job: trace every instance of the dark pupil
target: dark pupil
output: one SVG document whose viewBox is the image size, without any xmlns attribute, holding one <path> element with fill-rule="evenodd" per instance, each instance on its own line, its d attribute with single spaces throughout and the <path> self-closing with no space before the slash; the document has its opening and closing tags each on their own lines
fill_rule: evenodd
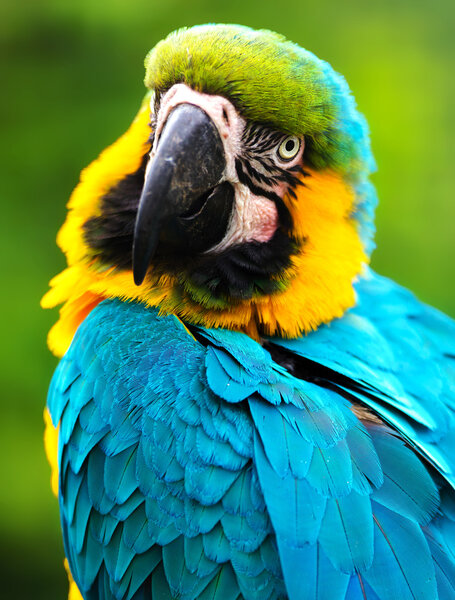
<svg viewBox="0 0 455 600">
<path fill-rule="evenodd" d="M 295 141 L 293 140 L 288 140 L 285 145 L 285 148 L 287 152 L 292 152 L 290 151 L 294 150 L 295 145 Z"/>
</svg>

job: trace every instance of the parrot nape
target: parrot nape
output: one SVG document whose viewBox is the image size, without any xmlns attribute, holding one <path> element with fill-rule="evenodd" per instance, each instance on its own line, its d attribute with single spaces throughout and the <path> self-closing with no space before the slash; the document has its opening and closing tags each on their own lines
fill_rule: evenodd
<svg viewBox="0 0 455 600">
<path fill-rule="evenodd" d="M 366 267 L 373 245 L 375 191 L 367 178 L 374 168 L 366 126 L 343 78 L 317 57 L 275 33 L 233 25 L 204 25 L 176 31 L 159 43 L 146 58 L 146 98 L 129 130 L 84 171 L 69 203 L 69 215 L 57 238 L 69 266 L 52 281 L 43 306 L 64 305 L 48 340 L 52 351 L 62 357 L 52 380 L 48 398 L 46 448 L 54 467 L 53 488 L 58 495 L 72 599 L 92 600 L 449 600 L 455 597 L 455 323 L 417 300 L 411 293 Z"/>
</svg>

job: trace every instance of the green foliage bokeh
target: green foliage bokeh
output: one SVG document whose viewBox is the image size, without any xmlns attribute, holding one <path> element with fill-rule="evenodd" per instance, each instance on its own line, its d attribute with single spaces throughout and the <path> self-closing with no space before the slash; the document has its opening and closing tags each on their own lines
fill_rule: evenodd
<svg viewBox="0 0 455 600">
<path fill-rule="evenodd" d="M 66 598 L 57 506 L 49 490 L 49 472 L 42 448 L 42 414 L 48 383 L 56 362 L 45 347 L 46 332 L 56 318 L 56 311 L 41 311 L 38 300 L 47 289 L 47 281 L 65 265 L 55 245 L 55 233 L 64 219 L 66 202 L 82 168 L 127 128 L 143 97 L 143 58 L 148 50 L 174 28 L 206 22 L 231 22 L 276 30 L 325 59 L 345 75 L 369 124 L 379 171 L 374 177 L 380 200 L 377 216 L 377 249 L 373 256 L 373 268 L 414 290 L 419 297 L 454 316 L 454 206 L 452 197 L 455 126 L 452 100 L 455 91 L 453 26 L 455 6 L 451 0 L 389 0 L 370 2 L 359 0 L 288 0 L 285 4 L 261 0 L 221 2 L 214 0 L 78 0 L 24 0 L 20 2 L 9 1 L 0 4 L 0 45 L 2 53 L 0 107 L 2 126 L 0 194 L 2 209 L 0 244 L 3 269 L 2 310 L 2 394 L 0 426 L 0 467 L 2 483 L 0 497 L 0 574 L 4 598 L 37 600 Z"/>
</svg>

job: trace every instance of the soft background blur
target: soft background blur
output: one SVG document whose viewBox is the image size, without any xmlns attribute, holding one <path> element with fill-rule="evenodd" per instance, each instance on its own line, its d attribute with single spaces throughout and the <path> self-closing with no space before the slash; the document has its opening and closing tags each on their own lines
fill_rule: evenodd
<svg viewBox="0 0 455 600">
<path fill-rule="evenodd" d="M 366 2 L 362 0 L 289 0 L 282 2 L 231 0 L 223 3 L 212 0 L 22 0 L 18 2 L 0 3 L 1 70 L 0 112 L 2 141 L 0 147 L 1 232 L 2 282 L 2 396 L 0 422 L 0 597 L 18 600 L 59 600 L 65 598 L 66 588 L 56 502 L 48 489 L 49 473 L 42 448 L 42 414 L 48 383 L 56 362 L 45 347 L 46 332 L 56 318 L 56 312 L 39 310 L 39 300 L 47 288 L 47 281 L 65 265 L 53 239 L 64 218 L 66 202 L 81 169 L 127 128 L 142 99 L 143 59 L 148 49 L 176 27 L 206 22 L 234 22 L 277 30 L 325 59 L 345 75 L 371 128 L 372 142 L 379 169 L 374 178 L 379 194 L 377 249 L 373 257 L 374 268 L 414 290 L 420 298 L 455 316 L 454 275 L 455 206 L 452 200 L 455 127 L 454 28 L 455 6 L 452 0 L 402 0 Z"/>
</svg>

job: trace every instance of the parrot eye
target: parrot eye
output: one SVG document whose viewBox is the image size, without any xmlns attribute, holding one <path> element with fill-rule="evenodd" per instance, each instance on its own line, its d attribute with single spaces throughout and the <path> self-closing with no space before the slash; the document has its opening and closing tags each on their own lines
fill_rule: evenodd
<svg viewBox="0 0 455 600">
<path fill-rule="evenodd" d="M 283 161 L 289 161 L 293 159 L 298 153 L 300 149 L 301 142 L 299 138 L 295 136 L 287 136 L 280 144 L 277 149 L 277 153 L 279 158 Z"/>
</svg>

